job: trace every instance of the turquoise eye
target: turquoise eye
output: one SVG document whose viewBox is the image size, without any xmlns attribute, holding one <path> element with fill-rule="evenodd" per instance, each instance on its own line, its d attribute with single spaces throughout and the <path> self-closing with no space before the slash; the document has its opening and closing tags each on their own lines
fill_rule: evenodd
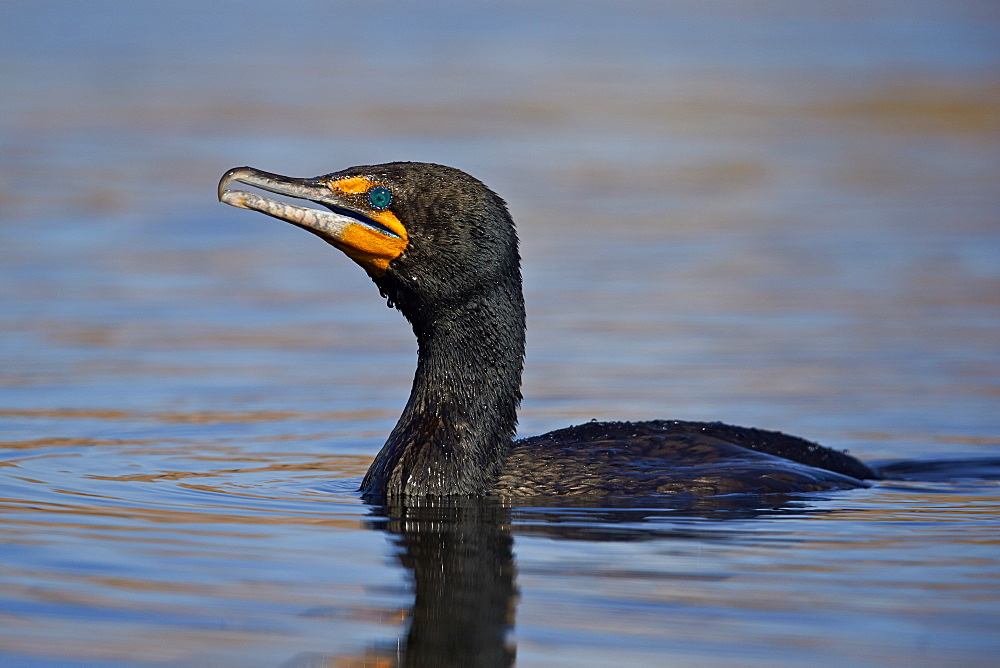
<svg viewBox="0 0 1000 668">
<path fill-rule="evenodd" d="M 388 209 L 392 202 L 392 193 L 387 187 L 379 185 L 373 187 L 367 191 L 368 200 L 372 208 L 379 211 Z"/>
</svg>

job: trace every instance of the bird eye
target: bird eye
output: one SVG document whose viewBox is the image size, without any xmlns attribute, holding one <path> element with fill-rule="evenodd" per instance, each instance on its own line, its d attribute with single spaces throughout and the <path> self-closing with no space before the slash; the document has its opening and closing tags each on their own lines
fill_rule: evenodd
<svg viewBox="0 0 1000 668">
<path fill-rule="evenodd" d="M 379 185 L 373 187 L 367 191 L 368 200 L 372 208 L 379 211 L 388 209 L 392 202 L 392 193 L 387 187 Z"/>
</svg>

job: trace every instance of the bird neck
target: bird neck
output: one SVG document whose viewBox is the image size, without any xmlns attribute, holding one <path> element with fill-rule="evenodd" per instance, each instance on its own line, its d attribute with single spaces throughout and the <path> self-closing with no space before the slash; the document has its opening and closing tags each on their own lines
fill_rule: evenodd
<svg viewBox="0 0 1000 668">
<path fill-rule="evenodd" d="M 412 324 L 418 343 L 418 362 L 411 393 L 403 414 L 370 468 L 360 489 L 369 500 L 409 496 L 486 495 L 497 480 L 515 430 L 524 352 L 524 308 L 519 272 L 515 271 L 458 305 L 419 304 L 402 310 Z"/>
</svg>

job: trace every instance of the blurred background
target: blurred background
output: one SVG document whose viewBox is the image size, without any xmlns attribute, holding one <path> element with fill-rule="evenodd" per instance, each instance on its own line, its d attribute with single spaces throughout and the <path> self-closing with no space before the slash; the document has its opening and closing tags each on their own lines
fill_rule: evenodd
<svg viewBox="0 0 1000 668">
<path fill-rule="evenodd" d="M 172 523 L 180 509 L 231 503 L 234 495 L 278 488 L 285 501 L 333 478 L 346 517 L 364 513 L 352 490 L 406 402 L 415 356 L 409 329 L 354 264 L 311 236 L 272 219 L 218 204 L 215 185 L 227 168 L 244 165 L 293 176 L 316 176 L 353 165 L 405 160 L 447 163 L 479 177 L 506 199 L 519 226 L 529 322 L 521 433 L 528 435 L 589 419 L 675 418 L 717 420 L 787 431 L 872 459 L 995 455 L 1000 444 L 1000 151 L 1000 5 L 990 0 L 707 1 L 371 2 L 36 2 L 0 2 L 0 437 L 6 450 L 6 494 L 18 509 L 71 507 L 70 515 L 132 517 L 145 512 Z M 10 530 L 11 556 L 25 601 L 35 601 L 32 577 L 75 581 L 79 566 L 43 555 L 88 554 L 97 534 L 61 533 L 74 520 L 35 514 Z M 17 640 L 27 657 L 53 636 L 45 615 L 13 608 L 40 640 Z M 119 573 L 129 569 L 115 557 L 102 557 L 81 570 Z M 248 522 L 276 511 L 273 506 L 241 506 Z M 354 559 L 358 531 L 344 538 L 344 559 Z"/>
<path fill-rule="evenodd" d="M 224 169 L 245 164 L 289 175 L 312 176 L 359 164 L 409 160 L 449 163 L 480 177 L 509 201 L 522 237 L 530 319 L 524 427 L 529 432 L 564 424 L 566 418 L 671 416 L 749 421 L 839 439 L 845 417 L 861 431 L 995 437 L 998 273 L 998 10 L 992 2 L 718 2 L 336 3 L 102 3 L 84 11 L 72 2 L 4 3 L 0 207 L 3 225 L 3 403 L 8 409 L 229 409 L 236 393 L 245 409 L 307 407 L 294 386 L 261 395 L 258 385 L 357 383 L 357 368 L 341 371 L 312 350 L 295 361 L 277 354 L 379 341 L 388 364 L 371 355 L 355 361 L 394 389 L 391 414 L 405 397 L 412 355 L 407 327 L 382 307 L 363 274 L 310 237 L 215 203 L 214 186 Z M 316 406 L 345 393 L 329 390 Z"/>
</svg>

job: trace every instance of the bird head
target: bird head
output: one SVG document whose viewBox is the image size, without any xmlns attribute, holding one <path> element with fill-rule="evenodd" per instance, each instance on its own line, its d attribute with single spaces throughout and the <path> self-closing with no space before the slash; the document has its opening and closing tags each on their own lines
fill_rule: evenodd
<svg viewBox="0 0 1000 668">
<path fill-rule="evenodd" d="M 409 310 L 434 305 L 455 305 L 483 292 L 486 287 L 520 277 L 516 232 L 503 200 L 477 179 L 457 169 L 430 163 L 401 162 L 353 167 L 314 178 L 287 177 L 248 167 L 231 168 L 221 179 L 218 191 L 220 201 L 238 207 L 258 211 L 305 229 L 333 245 L 366 270 L 387 298 L 410 317 Z M 322 209 L 279 200 L 253 192 L 230 188 L 237 183 L 320 205 Z"/>
</svg>

